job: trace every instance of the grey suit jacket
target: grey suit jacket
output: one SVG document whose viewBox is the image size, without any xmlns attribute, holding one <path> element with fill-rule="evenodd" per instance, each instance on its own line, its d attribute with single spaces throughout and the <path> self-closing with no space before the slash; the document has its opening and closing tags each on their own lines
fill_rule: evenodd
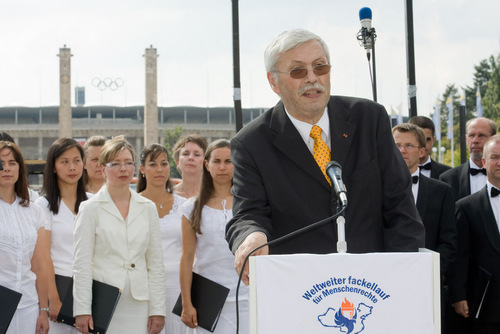
<svg viewBox="0 0 500 334">
<path fill-rule="evenodd" d="M 345 214 L 347 250 L 352 253 L 383 251 L 415 251 L 424 245 L 424 229 L 413 201 L 410 175 L 400 153 L 396 148 L 392 136 L 388 116 L 383 106 L 368 100 L 337 96 L 332 96 L 328 105 L 332 154 L 332 160 L 338 161 L 343 168 L 343 179 L 347 188 L 348 206 Z M 227 226 L 226 236 L 233 253 L 248 234 L 258 231 L 264 232 L 270 241 L 335 214 L 336 200 L 328 183 L 300 135 L 286 114 L 281 100 L 277 105 L 244 127 L 231 141 L 231 157 L 234 164 L 233 208 L 234 216 Z M 270 249 L 270 253 L 328 253 L 336 251 L 337 236 L 335 222 L 293 240 L 281 243 Z"/>
</svg>

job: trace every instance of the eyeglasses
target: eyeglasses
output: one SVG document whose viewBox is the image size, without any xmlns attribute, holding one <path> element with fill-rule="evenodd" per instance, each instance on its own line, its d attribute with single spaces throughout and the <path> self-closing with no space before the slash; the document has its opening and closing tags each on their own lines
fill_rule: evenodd
<svg viewBox="0 0 500 334">
<path fill-rule="evenodd" d="M 396 144 L 397 147 L 400 151 L 403 147 L 404 148 L 407 150 L 411 150 L 415 149 L 420 148 L 420 146 L 416 146 L 411 144 Z"/>
<path fill-rule="evenodd" d="M 106 163 L 105 166 L 106 166 L 113 169 L 119 169 L 123 166 L 126 168 L 132 168 L 135 166 L 133 161 L 126 161 L 122 163 L 117 161 L 112 161 L 114 162 Z"/>
<path fill-rule="evenodd" d="M 306 68 L 297 67 L 299 68 L 294 68 L 290 71 L 288 72 L 278 71 L 275 72 L 279 73 L 288 73 L 292 78 L 297 79 L 301 79 L 307 76 L 309 70 Z M 331 68 L 331 65 L 327 64 L 319 64 L 313 67 L 313 72 L 316 76 L 320 76 L 325 75 L 329 73 Z"/>
</svg>

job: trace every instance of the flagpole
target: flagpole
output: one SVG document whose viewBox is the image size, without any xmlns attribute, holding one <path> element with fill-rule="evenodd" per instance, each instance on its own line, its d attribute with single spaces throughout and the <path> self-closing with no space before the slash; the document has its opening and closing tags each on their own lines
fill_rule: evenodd
<svg viewBox="0 0 500 334">
<path fill-rule="evenodd" d="M 451 166 L 452 168 L 456 167 L 454 165 L 454 142 L 453 137 L 452 135 L 451 144 Z"/>
<path fill-rule="evenodd" d="M 233 37 L 233 81 L 234 85 L 233 90 L 233 98 L 234 102 L 235 114 L 236 132 L 242 129 L 243 125 L 242 116 L 241 89 L 240 76 L 240 63 L 239 40 L 239 15 L 238 0 L 232 0 L 232 17 L 233 31 L 232 29 Z"/>
<path fill-rule="evenodd" d="M 454 165 L 454 143 L 453 122 L 453 96 L 451 92 L 449 97 L 446 101 L 446 105 L 448 109 L 448 114 L 447 135 L 447 139 L 449 139 L 451 143 L 451 166 L 453 169 Z"/>
<path fill-rule="evenodd" d="M 465 132 L 466 118 L 466 94 L 464 89 L 462 97 L 460 98 L 459 115 L 459 119 L 460 127 L 459 131 L 460 133 L 459 137 L 460 141 L 460 160 L 462 164 L 466 162 L 467 158 L 466 151 Z"/>
</svg>

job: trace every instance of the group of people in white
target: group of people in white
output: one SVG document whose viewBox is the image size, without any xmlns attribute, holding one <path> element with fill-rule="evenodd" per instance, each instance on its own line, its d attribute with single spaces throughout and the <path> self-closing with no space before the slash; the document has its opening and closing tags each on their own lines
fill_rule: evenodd
<svg viewBox="0 0 500 334">
<path fill-rule="evenodd" d="M 193 271 L 227 287 L 230 291 L 214 333 L 234 333 L 236 329 L 236 288 L 238 277 L 234 269 L 234 258 L 224 237 L 226 224 L 232 216 L 232 198 L 231 191 L 233 172 L 229 141 L 224 139 L 214 141 L 208 145 L 206 139 L 198 135 L 182 136 L 173 148 L 173 156 L 182 179 L 171 181 L 168 150 L 161 144 L 152 144 L 144 147 L 139 156 L 137 193 L 129 188 L 135 174 L 136 154 L 128 141 L 122 135 L 109 139 L 99 136 L 90 137 L 83 147 L 72 138 L 60 138 L 54 142 L 47 153 L 43 185 L 40 195 L 29 190 L 26 167 L 20 148 L 5 132 L 0 137 L 0 157 L 3 168 L 0 172 L 0 257 L 3 263 L 0 270 L 0 285 L 22 293 L 22 297 L 8 329 L 7 334 L 45 333 L 89 333 L 94 327 L 92 312 L 92 279 L 120 288 L 122 293 L 106 333 L 209 333 L 198 326 L 196 310 L 191 301 L 191 288 Z M 55 275 L 73 277 L 73 314 L 76 319 L 75 327 L 56 321 L 62 304 L 56 285 Z M 247 287 L 242 285 L 239 292 L 240 333 L 249 333 Z M 180 294 L 182 298 L 181 318 L 171 312 Z"/>
</svg>

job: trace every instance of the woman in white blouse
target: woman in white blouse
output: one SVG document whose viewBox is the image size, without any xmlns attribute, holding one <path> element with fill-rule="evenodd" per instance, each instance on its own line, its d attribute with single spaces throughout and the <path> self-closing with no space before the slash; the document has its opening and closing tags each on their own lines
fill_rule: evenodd
<svg viewBox="0 0 500 334">
<path fill-rule="evenodd" d="M 73 312 L 76 319 L 76 326 L 79 331 L 86 334 L 93 328 L 93 320 L 91 311 L 92 299 L 92 279 L 120 288 L 122 293 L 108 329 L 107 334 L 133 333 L 138 334 L 157 334 L 163 329 L 166 310 L 165 273 L 164 269 L 158 213 L 154 204 L 149 200 L 130 190 L 129 185 L 134 174 L 135 154 L 129 142 L 122 135 L 108 140 L 101 150 L 100 163 L 106 176 L 106 184 L 91 198 L 81 204 L 76 220 L 74 234 L 74 249 L 75 253 L 73 294 L 74 298 Z"/>
<path fill-rule="evenodd" d="M 52 262 L 49 268 L 49 296 L 50 318 L 51 322 L 50 329 L 50 334 L 75 334 L 79 333 L 74 327 L 56 322 L 61 306 L 61 299 L 58 293 L 55 280 L 55 274 L 68 277 L 72 277 L 73 264 L 74 260 L 73 251 L 73 233 L 75 217 L 77 213 L 81 202 L 87 200 L 87 196 L 82 178 L 83 168 L 83 150 L 81 146 L 76 140 L 69 138 L 60 138 L 55 141 L 48 150 L 46 161 L 42 191 L 42 196 L 37 199 L 35 203 L 41 207 L 45 214 L 44 223 L 50 245 Z"/>
<path fill-rule="evenodd" d="M 0 285 L 23 294 L 6 334 L 13 334 L 48 333 L 49 326 L 48 315 L 48 299 L 47 295 L 48 275 L 47 268 L 49 260 L 49 248 L 42 220 L 43 213 L 40 208 L 30 202 L 26 167 L 20 149 L 16 144 L 5 141 L 0 141 L 0 158 L 3 168 L 0 173 Z"/>
<path fill-rule="evenodd" d="M 171 334 L 185 332 L 185 326 L 177 315 L 175 315 L 171 312 L 178 298 L 180 292 L 179 277 L 179 268 L 182 243 L 181 226 L 181 215 L 179 209 L 180 206 L 186 199 L 172 192 L 172 185 L 170 179 L 170 167 L 168 153 L 166 148 L 159 144 L 152 144 L 143 148 L 140 157 L 140 173 L 138 178 L 137 191 L 143 196 L 154 202 L 160 218 L 160 223 L 164 261 L 166 276 L 167 300 L 167 313 L 165 321 L 165 327 L 161 334 Z"/>
<path fill-rule="evenodd" d="M 203 136 L 192 134 L 187 136 L 179 138 L 173 148 L 173 154 L 177 169 L 182 176 L 182 180 L 174 188 L 175 193 L 184 198 L 189 198 L 198 195 L 201 184 L 204 157 L 207 146 L 207 141 Z"/>
<path fill-rule="evenodd" d="M 228 140 L 221 139 L 213 142 L 208 146 L 205 156 L 202 183 L 199 196 L 187 200 L 182 207 L 182 252 L 180 268 L 180 281 L 182 297 L 182 310 L 181 319 L 189 328 L 196 328 L 198 333 L 209 333 L 209 331 L 198 327 L 197 318 L 197 311 L 192 304 L 191 299 L 192 272 L 193 271 L 230 289 L 214 333 L 221 334 L 231 334 L 235 332 L 236 328 L 235 296 L 238 277 L 234 269 L 234 256 L 231 252 L 225 239 L 225 226 L 232 217 L 232 208 L 233 198 L 231 191 L 233 172 L 234 168 L 230 158 L 230 144 Z M 249 332 L 248 290 L 246 286 L 241 286 L 239 296 L 240 333 L 244 334 Z"/>
</svg>

